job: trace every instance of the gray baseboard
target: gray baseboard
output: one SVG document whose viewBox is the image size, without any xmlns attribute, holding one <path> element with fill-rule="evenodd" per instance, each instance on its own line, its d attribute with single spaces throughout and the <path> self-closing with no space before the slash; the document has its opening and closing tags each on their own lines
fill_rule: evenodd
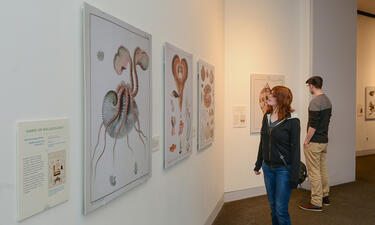
<svg viewBox="0 0 375 225">
<path fill-rule="evenodd" d="M 333 180 L 329 180 L 330 183 L 330 187 L 334 187 L 335 186 L 344 184 L 353 182 L 356 180 L 350 180 L 343 182 Z M 302 183 L 301 188 L 309 191 L 311 190 L 311 183 L 307 177 L 306 182 Z"/>
<path fill-rule="evenodd" d="M 212 225 L 217 216 L 222 208 L 224 203 L 224 196 L 222 196 L 216 205 L 214 209 L 206 221 L 205 225 Z"/>
<path fill-rule="evenodd" d="M 375 149 L 370 149 L 368 150 L 364 150 L 356 151 L 356 156 L 363 156 L 375 154 Z"/>
<path fill-rule="evenodd" d="M 264 195 L 266 194 L 266 190 L 264 186 L 260 186 L 262 187 L 256 187 L 243 190 L 241 190 L 229 192 L 224 193 L 224 202 L 229 202 L 243 199 L 257 196 Z"/>
</svg>

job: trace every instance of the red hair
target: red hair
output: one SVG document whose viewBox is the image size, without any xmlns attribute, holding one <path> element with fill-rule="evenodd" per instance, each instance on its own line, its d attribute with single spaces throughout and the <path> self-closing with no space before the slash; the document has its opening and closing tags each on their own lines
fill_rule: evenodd
<svg viewBox="0 0 375 225">
<path fill-rule="evenodd" d="M 286 87 L 282 86 L 275 86 L 272 90 L 272 94 L 276 99 L 276 101 L 278 109 L 278 120 L 281 120 L 286 118 L 290 113 L 294 112 L 294 109 L 292 109 L 291 104 L 293 99 L 293 95 L 290 89 Z M 272 113 L 273 111 L 273 107 L 269 106 L 268 113 Z"/>
</svg>

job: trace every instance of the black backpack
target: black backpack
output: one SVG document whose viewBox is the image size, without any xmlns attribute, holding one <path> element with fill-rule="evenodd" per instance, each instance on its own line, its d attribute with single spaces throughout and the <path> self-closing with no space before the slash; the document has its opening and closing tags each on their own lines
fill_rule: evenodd
<svg viewBox="0 0 375 225">
<path fill-rule="evenodd" d="M 306 180 L 307 174 L 307 169 L 305 164 L 301 161 L 300 160 L 299 171 L 298 185 L 300 185 Z M 281 159 L 285 167 L 288 169 L 288 166 L 285 160 L 283 155 L 278 151 L 279 155 L 280 155 L 280 159 Z"/>
<path fill-rule="evenodd" d="M 299 175 L 298 184 L 300 185 L 306 180 L 307 176 L 307 169 L 305 164 L 301 161 L 300 160 L 299 171 Z"/>
</svg>

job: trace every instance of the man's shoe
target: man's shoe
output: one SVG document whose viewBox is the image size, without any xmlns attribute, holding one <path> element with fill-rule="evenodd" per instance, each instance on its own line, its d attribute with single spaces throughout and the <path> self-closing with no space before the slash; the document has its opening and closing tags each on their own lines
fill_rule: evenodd
<svg viewBox="0 0 375 225">
<path fill-rule="evenodd" d="M 327 197 L 323 197 L 323 202 L 322 200 L 323 204 L 323 205 L 327 206 L 331 205 L 330 204 L 329 196 L 325 196 Z"/>
<path fill-rule="evenodd" d="M 299 209 L 300 208 L 304 210 L 311 211 L 323 211 L 322 207 L 316 206 L 310 203 L 306 203 L 308 204 L 303 204 L 299 205 Z"/>
</svg>

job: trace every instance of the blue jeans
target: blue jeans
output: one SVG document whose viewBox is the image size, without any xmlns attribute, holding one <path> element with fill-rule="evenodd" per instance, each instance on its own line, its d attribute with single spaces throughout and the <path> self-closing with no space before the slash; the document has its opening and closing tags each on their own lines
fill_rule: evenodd
<svg viewBox="0 0 375 225">
<path fill-rule="evenodd" d="M 271 168 L 267 164 L 263 162 L 262 166 L 264 174 L 264 179 L 267 192 L 268 199 L 270 204 L 272 221 L 272 225 L 291 225 L 290 217 L 288 210 L 288 204 L 290 199 L 291 191 L 290 184 L 289 182 L 290 178 L 288 170 L 284 167 Z"/>
</svg>

